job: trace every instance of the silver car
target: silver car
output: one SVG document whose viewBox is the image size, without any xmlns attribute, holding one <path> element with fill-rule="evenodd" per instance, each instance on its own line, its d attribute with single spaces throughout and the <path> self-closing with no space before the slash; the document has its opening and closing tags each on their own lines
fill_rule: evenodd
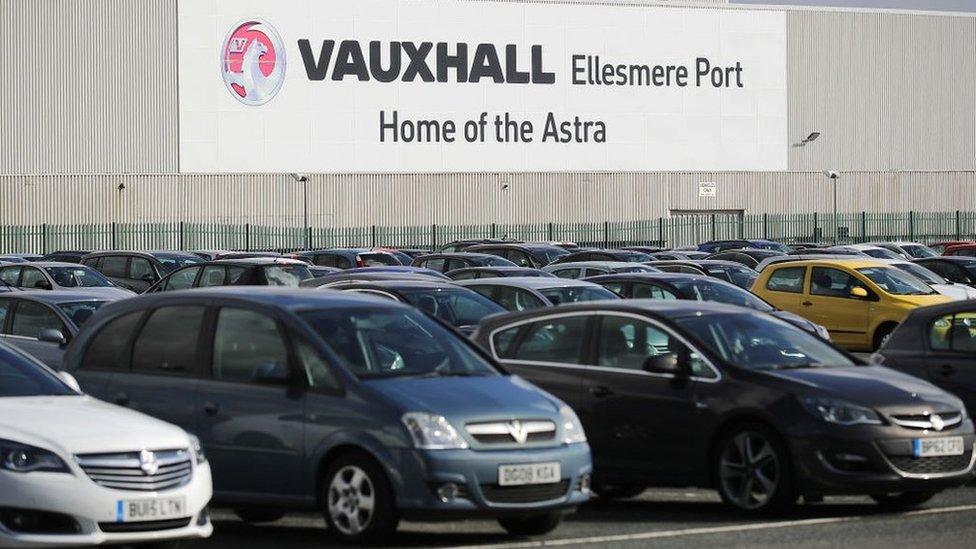
<svg viewBox="0 0 976 549">
<path fill-rule="evenodd" d="M 619 299 L 619 296 L 597 284 L 579 280 L 544 277 L 501 277 L 458 281 L 454 284 L 470 289 L 496 302 L 509 311 L 520 311 L 577 302 Z"/>
</svg>

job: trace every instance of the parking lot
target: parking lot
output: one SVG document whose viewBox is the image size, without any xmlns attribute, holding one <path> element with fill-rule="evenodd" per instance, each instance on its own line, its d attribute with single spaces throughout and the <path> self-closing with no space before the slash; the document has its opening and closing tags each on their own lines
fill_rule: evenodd
<svg viewBox="0 0 976 549">
<path fill-rule="evenodd" d="M 722 506 L 713 492 L 698 490 L 651 490 L 633 500 L 609 502 L 593 501 L 568 518 L 557 532 L 541 538 L 512 539 L 492 521 L 466 521 L 454 523 L 405 523 L 395 538 L 385 547 L 464 547 L 490 549 L 513 549 L 539 547 L 598 547 L 631 548 L 651 546 L 661 548 L 723 548 L 734 547 L 777 548 L 861 547 L 876 548 L 907 547 L 971 547 L 976 531 L 976 486 L 944 492 L 923 509 L 902 513 L 882 513 L 865 497 L 828 498 L 824 503 L 803 505 L 787 515 L 765 519 L 743 519 Z M 324 542 L 332 546 L 320 517 L 313 515 L 290 516 L 270 525 L 253 526 L 242 523 L 231 514 L 218 511 L 213 514 L 216 531 L 212 539 L 197 543 L 193 547 L 232 548 L 260 548 L 272 546 L 283 549 L 320 547 Z"/>
</svg>

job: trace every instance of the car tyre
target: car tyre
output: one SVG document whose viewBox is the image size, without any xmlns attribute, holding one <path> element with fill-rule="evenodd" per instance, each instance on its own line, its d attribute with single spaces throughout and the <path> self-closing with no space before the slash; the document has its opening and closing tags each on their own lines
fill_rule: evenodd
<svg viewBox="0 0 976 549">
<path fill-rule="evenodd" d="M 888 324 L 882 326 L 876 331 L 873 342 L 874 351 L 880 350 L 888 340 L 897 327 L 897 324 Z"/>
<path fill-rule="evenodd" d="M 607 500 L 626 499 L 638 496 L 644 492 L 647 487 L 639 485 L 633 486 L 626 486 L 610 484 L 598 484 L 593 487 L 593 491 L 599 498 Z"/>
<path fill-rule="evenodd" d="M 256 508 L 236 508 L 232 511 L 245 523 L 263 523 L 276 521 L 284 517 L 285 513 L 281 511 L 260 509 Z"/>
<path fill-rule="evenodd" d="M 799 497 L 790 455 L 780 437 L 772 428 L 760 423 L 746 423 L 729 430 L 719 440 L 713 460 L 713 473 L 723 502 L 741 512 L 751 514 L 763 514 L 783 512 L 792 508 Z"/>
<path fill-rule="evenodd" d="M 399 524 L 399 515 L 396 509 L 392 487 L 384 471 L 372 457 L 362 452 L 349 452 L 340 456 L 329 464 L 322 483 L 320 498 L 321 511 L 332 535 L 348 542 L 363 544 L 387 543 Z"/>
<path fill-rule="evenodd" d="M 547 534 L 556 529 L 561 522 L 562 518 L 562 513 L 558 512 L 552 512 L 543 514 L 518 517 L 502 518 L 498 519 L 499 524 L 509 533 L 518 536 L 538 536 Z"/>
<path fill-rule="evenodd" d="M 900 510 L 916 508 L 926 503 L 936 496 L 938 492 L 902 492 L 904 493 L 882 494 L 874 494 L 870 496 L 883 508 L 894 510 Z"/>
</svg>

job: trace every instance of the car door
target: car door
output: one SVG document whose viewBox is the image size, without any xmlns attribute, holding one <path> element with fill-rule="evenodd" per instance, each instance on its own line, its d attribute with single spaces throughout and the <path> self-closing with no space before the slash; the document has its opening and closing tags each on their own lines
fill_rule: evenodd
<svg viewBox="0 0 976 549">
<path fill-rule="evenodd" d="M 197 276 L 201 271 L 203 267 L 189 267 L 178 270 L 170 275 L 162 286 L 162 291 L 171 291 L 187 289 L 194 287 Z"/>
<path fill-rule="evenodd" d="M 85 393 L 108 402 L 115 402 L 118 393 L 113 390 L 114 375 L 118 372 L 128 373 L 133 338 L 144 316 L 144 311 L 135 311 L 115 318 L 99 329 L 85 350 L 78 367 L 73 373 Z"/>
<path fill-rule="evenodd" d="M 56 311 L 46 304 L 27 300 L 15 299 L 10 301 L 10 307 L 7 313 L 8 319 L 8 328 L 3 338 L 6 342 L 30 354 L 51 368 L 59 370 L 64 351 L 60 344 L 38 340 L 44 330 L 58 330 L 66 339 L 70 339 L 71 333 L 65 325 Z"/>
<path fill-rule="evenodd" d="M 18 285 L 22 288 L 28 289 L 51 290 L 52 288 L 52 284 L 40 269 L 33 267 L 23 267 L 20 281 Z"/>
<path fill-rule="evenodd" d="M 256 497 L 275 498 L 297 497 L 310 489 L 303 484 L 305 391 L 299 384 L 301 377 L 292 358 L 283 326 L 277 320 L 261 311 L 225 306 L 217 310 L 205 345 L 207 360 L 204 379 L 200 382 L 197 412 L 199 429 L 198 434 L 210 460 L 214 476 L 214 486 L 219 498 L 236 500 Z"/>
<path fill-rule="evenodd" d="M 0 278 L 7 286 L 14 287 L 18 287 L 22 267 L 18 266 L 8 266 L 0 270 Z"/>
<path fill-rule="evenodd" d="M 99 271 L 117 285 L 130 290 L 136 291 L 128 278 L 129 269 L 128 264 L 128 257 L 121 255 L 102 256 L 97 263 Z"/>
<path fill-rule="evenodd" d="M 851 296 L 851 290 L 858 286 L 873 294 L 863 282 L 845 271 L 829 267 L 811 267 L 809 287 L 801 304 L 805 313 L 800 313 L 813 322 L 826 327 L 835 343 L 841 346 L 862 345 L 871 338 L 868 329 L 872 301 L 868 299 L 861 299 Z"/>
<path fill-rule="evenodd" d="M 956 395 L 963 400 L 970 414 L 976 413 L 976 304 L 966 311 L 944 316 L 935 320 L 928 328 L 929 351 L 926 357 L 926 371 L 929 381 Z"/>
<path fill-rule="evenodd" d="M 204 267 L 200 276 L 196 284 L 197 287 L 215 287 L 225 285 L 227 276 L 226 267 L 219 265 L 209 265 Z"/>
<path fill-rule="evenodd" d="M 933 261 L 929 262 L 924 262 L 923 265 L 944 278 L 954 283 L 970 285 L 976 285 L 976 281 L 974 281 L 967 271 L 962 267 L 946 261 Z"/>
<path fill-rule="evenodd" d="M 673 352 L 687 362 L 691 360 L 691 352 L 684 343 L 665 327 L 640 316 L 608 312 L 600 315 L 592 347 L 591 366 L 586 369 L 583 392 L 589 400 L 582 413 L 589 418 L 590 427 L 586 430 L 593 454 L 595 471 L 612 471 L 624 477 L 683 478 L 691 477 L 701 468 L 702 456 L 707 454 L 706 442 L 701 434 L 705 419 L 696 405 L 696 377 L 651 373 L 642 368 L 649 357 Z"/>
<path fill-rule="evenodd" d="M 804 316 L 809 313 L 800 303 L 804 301 L 805 279 L 807 271 L 807 267 L 781 267 L 773 269 L 763 288 L 757 288 L 758 294 L 778 309 L 787 311 Z"/>
<path fill-rule="evenodd" d="M 128 282 L 133 290 L 139 293 L 143 292 L 160 279 L 150 261 L 142 257 L 132 257 L 129 264 L 129 269 L 127 277 Z"/>
</svg>

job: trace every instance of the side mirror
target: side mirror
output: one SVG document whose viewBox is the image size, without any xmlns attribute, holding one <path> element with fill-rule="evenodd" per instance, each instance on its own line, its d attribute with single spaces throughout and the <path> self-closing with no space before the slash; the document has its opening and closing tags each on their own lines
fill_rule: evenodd
<svg viewBox="0 0 976 549">
<path fill-rule="evenodd" d="M 155 276 L 151 274 L 146 274 L 140 279 L 144 282 L 150 283 L 151 284 L 156 282 L 157 280 Z"/>
<path fill-rule="evenodd" d="M 60 346 L 67 343 L 67 339 L 61 331 L 56 329 L 44 329 L 39 335 L 38 340 L 43 342 L 54 343 Z"/>
<path fill-rule="evenodd" d="M 868 292 L 865 288 L 861 287 L 853 287 L 850 291 L 850 296 L 854 298 L 861 299 L 867 299 L 869 296 Z"/>
<path fill-rule="evenodd" d="M 253 379 L 256 383 L 268 385 L 287 385 L 291 380 L 291 371 L 288 365 L 275 362 L 260 364 L 254 371 L 253 375 Z"/>
<path fill-rule="evenodd" d="M 647 358 L 643 365 L 643 370 L 650 373 L 682 375 L 687 371 L 680 362 L 677 354 L 673 353 L 666 354 L 654 355 Z"/>
<path fill-rule="evenodd" d="M 36 289 L 45 290 L 52 290 L 52 286 L 48 281 L 44 280 L 39 280 L 34 284 L 34 288 Z"/>
<path fill-rule="evenodd" d="M 71 374 L 65 371 L 58 371 L 57 375 L 63 383 L 79 393 L 83 392 L 82 391 L 78 382 L 75 377 Z"/>
</svg>

